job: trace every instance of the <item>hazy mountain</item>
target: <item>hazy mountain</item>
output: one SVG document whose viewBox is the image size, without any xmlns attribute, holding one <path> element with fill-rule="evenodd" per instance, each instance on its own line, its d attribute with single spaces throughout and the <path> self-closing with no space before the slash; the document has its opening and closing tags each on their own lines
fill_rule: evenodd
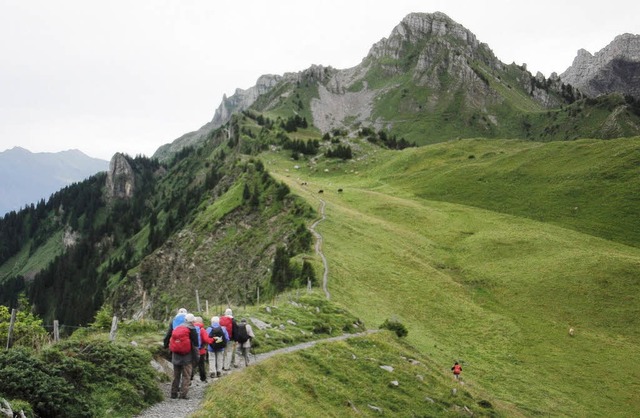
<svg viewBox="0 0 640 418">
<path fill-rule="evenodd" d="M 17 210 L 25 206 L 43 199 L 47 199 L 51 194 L 65 186 L 82 180 L 98 172 L 107 170 L 109 162 L 105 160 L 90 157 L 78 150 L 70 150 L 54 153 L 33 153 L 23 148 L 15 147 L 0 153 L 0 216 L 12 210 Z"/>
<path fill-rule="evenodd" d="M 587 95 L 594 97 L 604 94 L 617 93 L 632 96 L 640 100 L 640 36 L 627 33 L 616 37 L 611 43 L 601 50 L 593 54 L 583 49 L 579 50 L 577 55 L 572 64 L 560 77 L 564 81 L 578 88 Z"/>
</svg>

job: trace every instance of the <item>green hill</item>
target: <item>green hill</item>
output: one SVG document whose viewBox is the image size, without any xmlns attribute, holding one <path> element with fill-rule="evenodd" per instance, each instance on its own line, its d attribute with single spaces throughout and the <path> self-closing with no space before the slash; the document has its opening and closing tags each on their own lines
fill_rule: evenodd
<svg viewBox="0 0 640 418">
<path fill-rule="evenodd" d="M 638 393 L 640 283 L 635 276 L 640 266 L 639 231 L 630 211 L 637 203 L 638 138 L 606 142 L 536 143 L 512 141 L 461 141 L 396 152 L 367 150 L 354 162 L 341 163 L 323 160 L 294 169 L 292 162 L 273 154 L 266 154 L 267 169 L 314 205 L 320 196 L 326 203 L 326 220 L 319 226 L 330 271 L 329 287 L 334 301 L 349 307 L 350 311 L 372 325 L 394 315 L 410 329 L 408 340 L 442 368 L 456 360 L 463 360 L 467 379 L 527 415 L 625 415 L 640 408 Z M 568 336 L 570 326 L 576 329 L 575 337 Z"/>
</svg>

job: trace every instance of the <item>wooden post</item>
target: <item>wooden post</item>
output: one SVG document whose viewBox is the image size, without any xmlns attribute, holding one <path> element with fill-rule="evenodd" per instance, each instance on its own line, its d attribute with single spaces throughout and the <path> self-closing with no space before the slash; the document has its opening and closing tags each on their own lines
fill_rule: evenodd
<svg viewBox="0 0 640 418">
<path fill-rule="evenodd" d="M 257 291 L 257 304 L 259 307 L 260 303 L 260 289 L 258 286 Z"/>
<path fill-rule="evenodd" d="M 208 299 L 205 300 L 206 311 L 207 317 L 209 314 L 209 306 Z"/>
<path fill-rule="evenodd" d="M 110 333 L 109 338 L 110 341 L 114 341 L 116 339 L 117 327 L 117 316 L 114 315 L 112 320 L 112 324 Z"/>
<path fill-rule="evenodd" d="M 58 320 L 54 320 L 53 323 L 53 335 L 54 341 L 55 343 L 59 342 L 60 338 L 59 331 L 59 322 Z"/>
<path fill-rule="evenodd" d="M 143 291 L 142 300 L 141 319 L 141 321 L 144 325 L 144 316 L 146 301 L 146 290 Z"/>
<path fill-rule="evenodd" d="M 202 312 L 201 310 L 201 306 L 200 302 L 199 293 L 197 289 L 195 290 L 197 306 L 197 311 L 198 313 Z"/>
<path fill-rule="evenodd" d="M 12 309 L 9 327 L 8 330 L 7 342 L 6 347 L 7 349 L 11 348 L 13 336 L 13 330 L 16 319 L 17 310 L 15 309 L 16 308 Z"/>
</svg>

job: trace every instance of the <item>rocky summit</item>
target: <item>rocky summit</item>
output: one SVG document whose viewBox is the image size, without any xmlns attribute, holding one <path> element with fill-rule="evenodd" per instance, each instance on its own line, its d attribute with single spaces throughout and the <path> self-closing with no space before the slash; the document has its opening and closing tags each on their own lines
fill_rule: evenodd
<svg viewBox="0 0 640 418">
<path fill-rule="evenodd" d="M 589 96 L 595 97 L 604 94 L 615 93 L 628 94 L 639 100 L 640 96 L 640 35 L 636 35 L 627 33 L 616 37 L 611 43 L 601 50 L 593 54 L 583 49 L 579 50 L 577 55 L 572 64 L 560 77 L 563 81 L 576 87 Z"/>
</svg>

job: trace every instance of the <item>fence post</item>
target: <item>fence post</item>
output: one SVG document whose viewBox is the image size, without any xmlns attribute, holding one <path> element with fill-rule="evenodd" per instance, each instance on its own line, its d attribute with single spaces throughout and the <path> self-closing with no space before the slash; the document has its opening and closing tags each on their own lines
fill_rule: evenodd
<svg viewBox="0 0 640 418">
<path fill-rule="evenodd" d="M 10 322 L 8 332 L 6 348 L 8 349 L 11 348 L 13 336 L 13 330 L 16 318 L 16 315 L 17 311 L 14 307 L 14 309 L 12 309 Z"/>
<path fill-rule="evenodd" d="M 144 316 L 146 301 L 146 290 L 143 291 L 142 300 L 141 319 L 141 321 L 144 325 Z"/>
<path fill-rule="evenodd" d="M 53 332 L 54 342 L 58 343 L 60 338 L 59 331 L 59 322 L 58 320 L 54 320 L 53 323 Z"/>
<path fill-rule="evenodd" d="M 116 337 L 117 329 L 117 316 L 114 315 L 112 320 L 112 324 L 109 339 L 110 341 L 114 341 Z"/>
<path fill-rule="evenodd" d="M 199 293 L 197 289 L 195 290 L 197 306 L 197 310 L 199 313 L 203 311 L 201 311 L 201 306 L 200 302 Z"/>
<path fill-rule="evenodd" d="M 209 314 L 209 306 L 208 299 L 205 300 L 206 311 L 207 317 Z"/>
</svg>

